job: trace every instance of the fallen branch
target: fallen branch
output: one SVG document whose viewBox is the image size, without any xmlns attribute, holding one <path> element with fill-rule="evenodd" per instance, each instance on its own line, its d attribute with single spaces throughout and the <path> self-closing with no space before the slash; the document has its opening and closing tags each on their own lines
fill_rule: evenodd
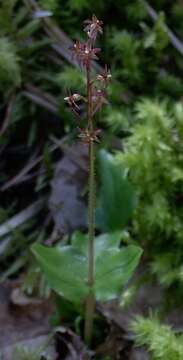
<svg viewBox="0 0 183 360">
<path fill-rule="evenodd" d="M 0 130 L 0 135 L 3 135 L 6 130 L 8 127 L 10 121 L 11 115 L 13 108 L 13 107 L 15 100 L 15 94 L 13 94 L 10 98 L 9 102 L 7 106 L 5 117 L 4 121 L 3 122 L 2 126 Z"/>
<path fill-rule="evenodd" d="M 42 106 L 50 111 L 55 114 L 59 113 L 58 112 L 58 104 L 54 97 L 51 94 L 43 92 L 38 88 L 31 84 L 27 84 L 25 87 L 25 89 L 23 92 L 24 95 L 32 100 L 39 105 Z"/>
<path fill-rule="evenodd" d="M 17 214 L 0 226 L 0 236 L 3 236 L 7 234 L 16 228 L 21 225 L 28 220 L 40 212 L 41 208 L 42 209 L 45 202 L 45 199 L 42 199 L 35 202 Z"/>
</svg>

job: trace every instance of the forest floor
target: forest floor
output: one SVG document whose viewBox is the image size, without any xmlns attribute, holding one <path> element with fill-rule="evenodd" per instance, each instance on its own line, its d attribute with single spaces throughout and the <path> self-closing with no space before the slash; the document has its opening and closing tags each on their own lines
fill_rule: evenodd
<svg viewBox="0 0 183 360">
<path fill-rule="evenodd" d="M 64 359 L 68 360 L 91 359 L 104 359 L 106 355 L 112 359 L 135 360 L 147 360 L 150 358 L 144 348 L 138 348 L 134 346 L 133 335 L 129 329 L 129 322 L 133 319 L 135 314 L 147 315 L 149 311 L 159 309 L 162 299 L 163 294 L 161 289 L 155 284 L 142 286 L 138 292 L 134 301 L 127 309 L 122 310 L 115 300 L 109 303 L 98 307 L 99 312 L 104 316 L 107 321 L 108 327 L 106 338 L 102 344 L 98 346 L 95 353 L 88 353 L 80 338 L 70 330 L 64 327 L 64 323 L 59 325 L 57 334 L 53 336 L 53 328 L 50 324 L 50 317 L 54 309 L 52 300 L 42 300 L 34 298 L 29 298 L 22 294 L 20 290 L 20 282 L 13 280 L 0 285 L 0 319 L 1 329 L 0 338 L 1 360 L 15 360 L 25 359 L 32 360 L 43 359 L 60 360 Z M 183 315 L 178 309 L 170 312 L 164 320 L 172 326 L 178 332 L 183 329 Z M 26 348 L 31 355 L 20 358 Z"/>
</svg>

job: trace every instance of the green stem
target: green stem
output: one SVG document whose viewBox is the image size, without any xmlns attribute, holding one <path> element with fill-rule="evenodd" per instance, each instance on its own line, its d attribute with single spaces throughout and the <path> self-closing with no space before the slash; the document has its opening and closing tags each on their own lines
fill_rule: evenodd
<svg viewBox="0 0 183 360">
<path fill-rule="evenodd" d="M 88 128 L 91 136 L 89 144 L 89 185 L 88 208 L 88 285 L 90 289 L 89 294 L 86 300 L 85 328 L 85 340 L 88 345 L 92 344 L 91 343 L 93 328 L 93 322 L 95 306 L 95 297 L 93 293 L 94 279 L 94 242 L 95 230 L 94 221 L 95 199 L 95 172 L 94 168 L 95 162 L 94 149 L 94 145 L 92 137 L 93 128 L 92 113 L 92 84 L 90 80 L 90 65 L 87 68 L 87 75 L 88 109 Z"/>
</svg>

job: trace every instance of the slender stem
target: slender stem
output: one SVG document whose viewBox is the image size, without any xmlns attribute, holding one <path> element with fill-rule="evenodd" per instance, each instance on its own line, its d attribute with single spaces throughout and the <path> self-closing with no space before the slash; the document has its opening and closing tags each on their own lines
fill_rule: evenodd
<svg viewBox="0 0 183 360">
<path fill-rule="evenodd" d="M 92 105 L 92 84 L 90 76 L 91 71 L 90 62 L 87 67 L 87 86 L 88 108 L 88 129 L 90 134 L 89 149 L 89 184 L 88 207 L 88 234 L 89 238 L 88 241 L 88 285 L 90 289 L 89 294 L 86 300 L 86 306 L 85 329 L 85 341 L 89 344 L 91 343 L 93 327 L 93 322 L 95 306 L 95 298 L 93 293 L 94 277 L 94 238 L 95 234 L 94 225 L 94 220 L 95 198 L 95 177 L 94 172 L 95 174 L 94 168 L 95 162 L 94 149 L 94 145 L 92 136 L 93 130 L 93 123 L 92 114 L 93 110 Z"/>
<path fill-rule="evenodd" d="M 93 110 L 92 92 L 93 87 L 91 79 L 91 63 L 89 62 L 86 68 L 87 74 L 87 99 L 88 101 L 87 114 L 88 128 L 91 134 L 93 131 L 93 114 L 92 116 Z"/>
</svg>

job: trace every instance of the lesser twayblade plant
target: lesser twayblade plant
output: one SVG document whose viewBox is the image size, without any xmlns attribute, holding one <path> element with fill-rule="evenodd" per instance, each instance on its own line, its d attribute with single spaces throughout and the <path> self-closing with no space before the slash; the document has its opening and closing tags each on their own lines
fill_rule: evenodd
<svg viewBox="0 0 183 360">
<path fill-rule="evenodd" d="M 85 335 L 85 340 L 90 343 L 93 324 L 93 319 L 95 304 L 95 297 L 93 292 L 94 278 L 94 243 L 95 231 L 94 222 L 95 200 L 95 177 L 94 164 L 95 160 L 94 149 L 94 143 L 99 141 L 99 137 L 101 130 L 95 128 L 93 118 L 94 114 L 98 112 L 103 105 L 107 103 L 106 96 L 106 88 L 111 78 L 111 74 L 107 67 L 99 74 L 92 78 L 92 60 L 99 60 L 97 55 L 100 51 L 100 48 L 96 48 L 95 44 L 98 34 L 102 34 L 103 32 L 102 28 L 103 22 L 97 19 L 95 15 L 93 15 L 91 20 L 86 20 L 84 30 L 87 34 L 86 42 L 82 43 L 80 41 L 76 41 L 71 49 L 72 55 L 85 70 L 87 81 L 87 94 L 86 98 L 79 94 L 75 93 L 65 98 L 74 114 L 78 117 L 80 117 L 78 110 L 79 110 L 78 101 L 84 100 L 87 105 L 87 123 L 85 129 L 78 128 L 79 132 L 79 136 L 82 140 L 82 141 L 88 145 L 89 167 L 89 185 L 88 208 L 88 282 L 89 292 L 86 301 Z"/>
<path fill-rule="evenodd" d="M 49 248 L 39 244 L 33 245 L 33 251 L 51 286 L 57 293 L 76 304 L 85 304 L 85 328 L 84 330 L 85 340 L 89 345 L 92 339 L 93 323 L 96 301 L 106 301 L 117 297 L 120 293 L 122 288 L 129 279 L 137 265 L 141 254 L 141 249 L 133 245 L 120 248 L 121 236 L 121 228 L 131 212 L 132 204 L 131 190 L 129 186 L 122 177 L 121 170 L 112 163 L 111 158 L 104 152 L 101 157 L 102 164 L 101 168 L 103 172 L 103 187 L 100 198 L 101 207 L 99 210 L 101 220 L 99 228 L 105 232 L 106 228 L 109 233 L 105 233 L 95 237 L 95 143 L 99 142 L 99 138 L 101 134 L 101 130 L 94 126 L 94 115 L 101 110 L 102 106 L 108 103 L 106 97 L 106 88 L 111 79 L 111 74 L 107 67 L 97 75 L 92 72 L 92 62 L 98 59 L 99 48 L 95 47 L 97 35 L 103 33 L 102 27 L 103 23 L 94 14 L 91 20 L 86 20 L 84 30 L 88 36 L 85 43 L 78 41 L 71 48 L 72 55 L 84 71 L 86 75 L 87 84 L 86 95 L 81 95 L 77 93 L 69 93 L 65 99 L 77 120 L 81 119 L 80 105 L 82 101 L 87 106 L 87 119 L 85 128 L 78 127 L 79 134 L 78 135 L 88 148 L 89 168 L 88 191 L 88 236 L 80 234 L 72 237 L 72 244 L 68 246 Z M 109 181 L 111 185 L 107 188 L 105 185 L 105 181 Z M 125 205 L 121 206 L 123 198 L 124 193 Z M 114 214 L 114 220 L 111 225 L 112 216 Z M 111 203 L 111 209 L 107 206 Z M 104 179 L 106 175 L 109 179 Z"/>
</svg>

